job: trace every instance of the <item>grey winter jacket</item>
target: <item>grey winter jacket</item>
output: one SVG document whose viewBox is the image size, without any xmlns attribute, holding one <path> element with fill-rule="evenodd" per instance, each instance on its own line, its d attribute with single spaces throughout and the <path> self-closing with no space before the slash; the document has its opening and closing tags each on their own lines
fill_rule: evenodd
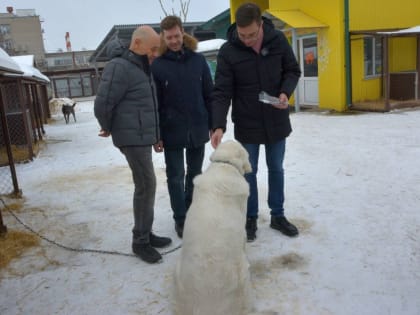
<svg viewBox="0 0 420 315">
<path fill-rule="evenodd" d="M 157 101 L 153 79 L 150 72 L 147 56 L 141 56 L 134 53 L 122 45 L 118 39 L 108 44 L 107 53 L 112 59 L 106 66 L 103 71 L 96 98 L 94 104 L 94 113 L 102 129 L 111 133 L 113 142 L 116 147 L 131 146 L 138 146 L 151 145 L 157 143 L 159 139 L 159 133 Z"/>
</svg>

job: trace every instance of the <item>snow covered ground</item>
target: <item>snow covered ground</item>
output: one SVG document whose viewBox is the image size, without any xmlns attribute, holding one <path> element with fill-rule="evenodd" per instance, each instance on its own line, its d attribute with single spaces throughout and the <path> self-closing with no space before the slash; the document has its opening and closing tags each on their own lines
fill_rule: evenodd
<svg viewBox="0 0 420 315">
<path fill-rule="evenodd" d="M 406 109 L 383 114 L 367 113 L 356 115 L 332 115 L 326 112 L 302 112 L 291 115 L 294 131 L 288 140 L 285 165 L 286 177 L 286 215 L 301 229 L 299 238 L 290 239 L 269 228 L 269 210 L 265 202 L 267 173 L 262 153 L 259 171 L 260 207 L 259 229 L 256 242 L 247 244 L 247 251 L 251 265 L 252 283 L 258 309 L 273 309 L 282 314 L 320 314 L 349 315 L 420 314 L 420 109 Z M 129 170 L 122 154 L 112 146 L 111 140 L 98 137 L 98 126 L 92 114 L 93 102 L 88 100 L 76 105 L 77 124 L 71 120 L 67 126 L 60 114 L 46 128 L 46 146 L 32 163 L 17 165 L 18 180 L 24 196 L 24 209 L 17 214 L 20 218 L 43 235 L 67 246 L 130 253 L 131 243 L 133 185 Z M 0 315 L 27 314 L 170 314 L 170 291 L 173 269 L 180 250 L 166 254 L 162 264 L 149 265 L 134 257 L 105 254 L 68 251 L 43 241 L 40 247 L 29 251 L 7 269 L 0 272 Z M 163 154 L 153 154 L 158 182 L 154 229 L 156 233 L 173 237 L 173 249 L 181 243 L 174 231 L 165 179 Z M 23 229 L 5 210 L 4 219 L 9 229 Z M 208 145 L 205 168 L 212 149 Z M 232 138 L 231 127 L 224 139 Z"/>
</svg>

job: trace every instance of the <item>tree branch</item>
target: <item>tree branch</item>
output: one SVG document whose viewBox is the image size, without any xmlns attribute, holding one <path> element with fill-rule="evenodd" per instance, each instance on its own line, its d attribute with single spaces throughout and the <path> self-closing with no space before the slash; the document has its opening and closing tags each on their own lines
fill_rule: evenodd
<svg viewBox="0 0 420 315">
<path fill-rule="evenodd" d="M 179 14 L 176 14 L 175 11 L 173 4 L 174 4 L 174 0 L 170 1 L 172 2 L 171 14 L 179 16 L 183 22 L 186 22 L 187 20 L 188 12 L 189 10 L 190 0 L 184 0 L 186 1 L 180 0 L 179 1 L 180 5 L 180 9 Z M 169 15 L 167 10 L 166 10 L 162 0 L 158 0 L 161 8 L 165 16 L 167 16 Z"/>
<path fill-rule="evenodd" d="M 162 0 L 158 0 L 162 10 L 165 16 L 168 16 L 168 14 L 162 2 Z"/>
</svg>

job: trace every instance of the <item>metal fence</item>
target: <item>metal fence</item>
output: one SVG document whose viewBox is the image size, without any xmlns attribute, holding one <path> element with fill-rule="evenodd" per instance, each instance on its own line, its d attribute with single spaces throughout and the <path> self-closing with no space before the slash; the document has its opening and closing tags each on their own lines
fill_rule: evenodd
<svg viewBox="0 0 420 315">
<path fill-rule="evenodd" d="M 48 104 L 46 86 L 37 82 L 21 78 L 0 77 L 0 195 L 11 194 L 20 194 L 18 183 L 15 170 L 15 162 L 22 162 L 32 160 L 36 153 L 39 142 L 45 133 L 44 128 L 44 124 L 50 116 Z"/>
</svg>

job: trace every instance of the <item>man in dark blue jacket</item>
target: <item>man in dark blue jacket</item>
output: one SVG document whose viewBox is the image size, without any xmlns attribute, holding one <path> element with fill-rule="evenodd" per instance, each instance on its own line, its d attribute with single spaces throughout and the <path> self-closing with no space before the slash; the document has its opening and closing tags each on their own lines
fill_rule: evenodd
<svg viewBox="0 0 420 315">
<path fill-rule="evenodd" d="M 285 218 L 283 205 L 284 201 L 284 180 L 283 163 L 286 139 L 292 131 L 289 116 L 288 100 L 295 88 L 301 73 L 300 69 L 290 45 L 282 32 L 275 30 L 271 21 L 262 17 L 259 7 L 252 3 L 245 3 L 236 10 L 236 23 L 231 26 L 228 31 L 228 40 L 221 48 L 218 55 L 212 106 L 213 116 L 213 128 L 214 132 L 211 139 L 213 147 L 217 147 L 223 137 L 223 133 L 226 128 L 226 117 L 232 100 L 232 117 L 235 137 L 248 151 L 253 172 L 245 175 L 250 185 L 250 195 L 248 199 L 246 228 L 248 241 L 253 241 L 256 237 L 258 212 L 258 191 L 256 178 L 260 145 L 264 144 L 268 171 L 268 204 L 271 210 L 271 227 L 280 231 L 287 236 L 298 236 L 298 229 Z M 259 101 L 259 94 L 263 91 L 278 98 L 277 104 L 270 105 Z"/>
<path fill-rule="evenodd" d="M 159 104 L 161 139 L 160 150 L 164 150 L 165 158 L 168 190 L 175 223 L 175 230 L 181 239 L 186 213 L 192 201 L 193 189 L 193 180 L 195 176 L 201 173 L 204 156 L 205 143 L 209 140 L 210 120 L 210 97 L 213 85 L 209 67 L 203 55 L 196 53 L 197 41 L 192 37 L 184 33 L 181 20 L 176 16 L 168 16 L 161 21 L 161 45 L 160 49 L 161 55 L 152 63 L 152 71 L 156 82 Z M 187 167 L 185 175 L 184 160 L 184 151 Z"/>
<path fill-rule="evenodd" d="M 155 263 L 161 260 L 161 255 L 155 248 L 165 247 L 171 243 L 171 239 L 157 236 L 151 232 L 154 216 L 154 206 L 156 186 L 156 180 L 152 160 L 152 145 L 156 145 L 160 138 L 159 133 L 157 100 L 154 90 L 154 84 L 149 65 L 157 55 L 159 46 L 159 35 L 149 26 L 141 26 L 134 31 L 129 49 L 125 47 L 117 40 L 110 43 L 107 49 L 107 53 L 112 59 L 106 66 L 103 72 L 94 105 L 94 111 L 101 128 L 99 136 L 107 137 L 111 134 L 114 145 L 119 148 L 126 158 L 131 169 L 135 188 L 133 202 L 134 221 L 132 251 L 146 262 Z"/>
</svg>

